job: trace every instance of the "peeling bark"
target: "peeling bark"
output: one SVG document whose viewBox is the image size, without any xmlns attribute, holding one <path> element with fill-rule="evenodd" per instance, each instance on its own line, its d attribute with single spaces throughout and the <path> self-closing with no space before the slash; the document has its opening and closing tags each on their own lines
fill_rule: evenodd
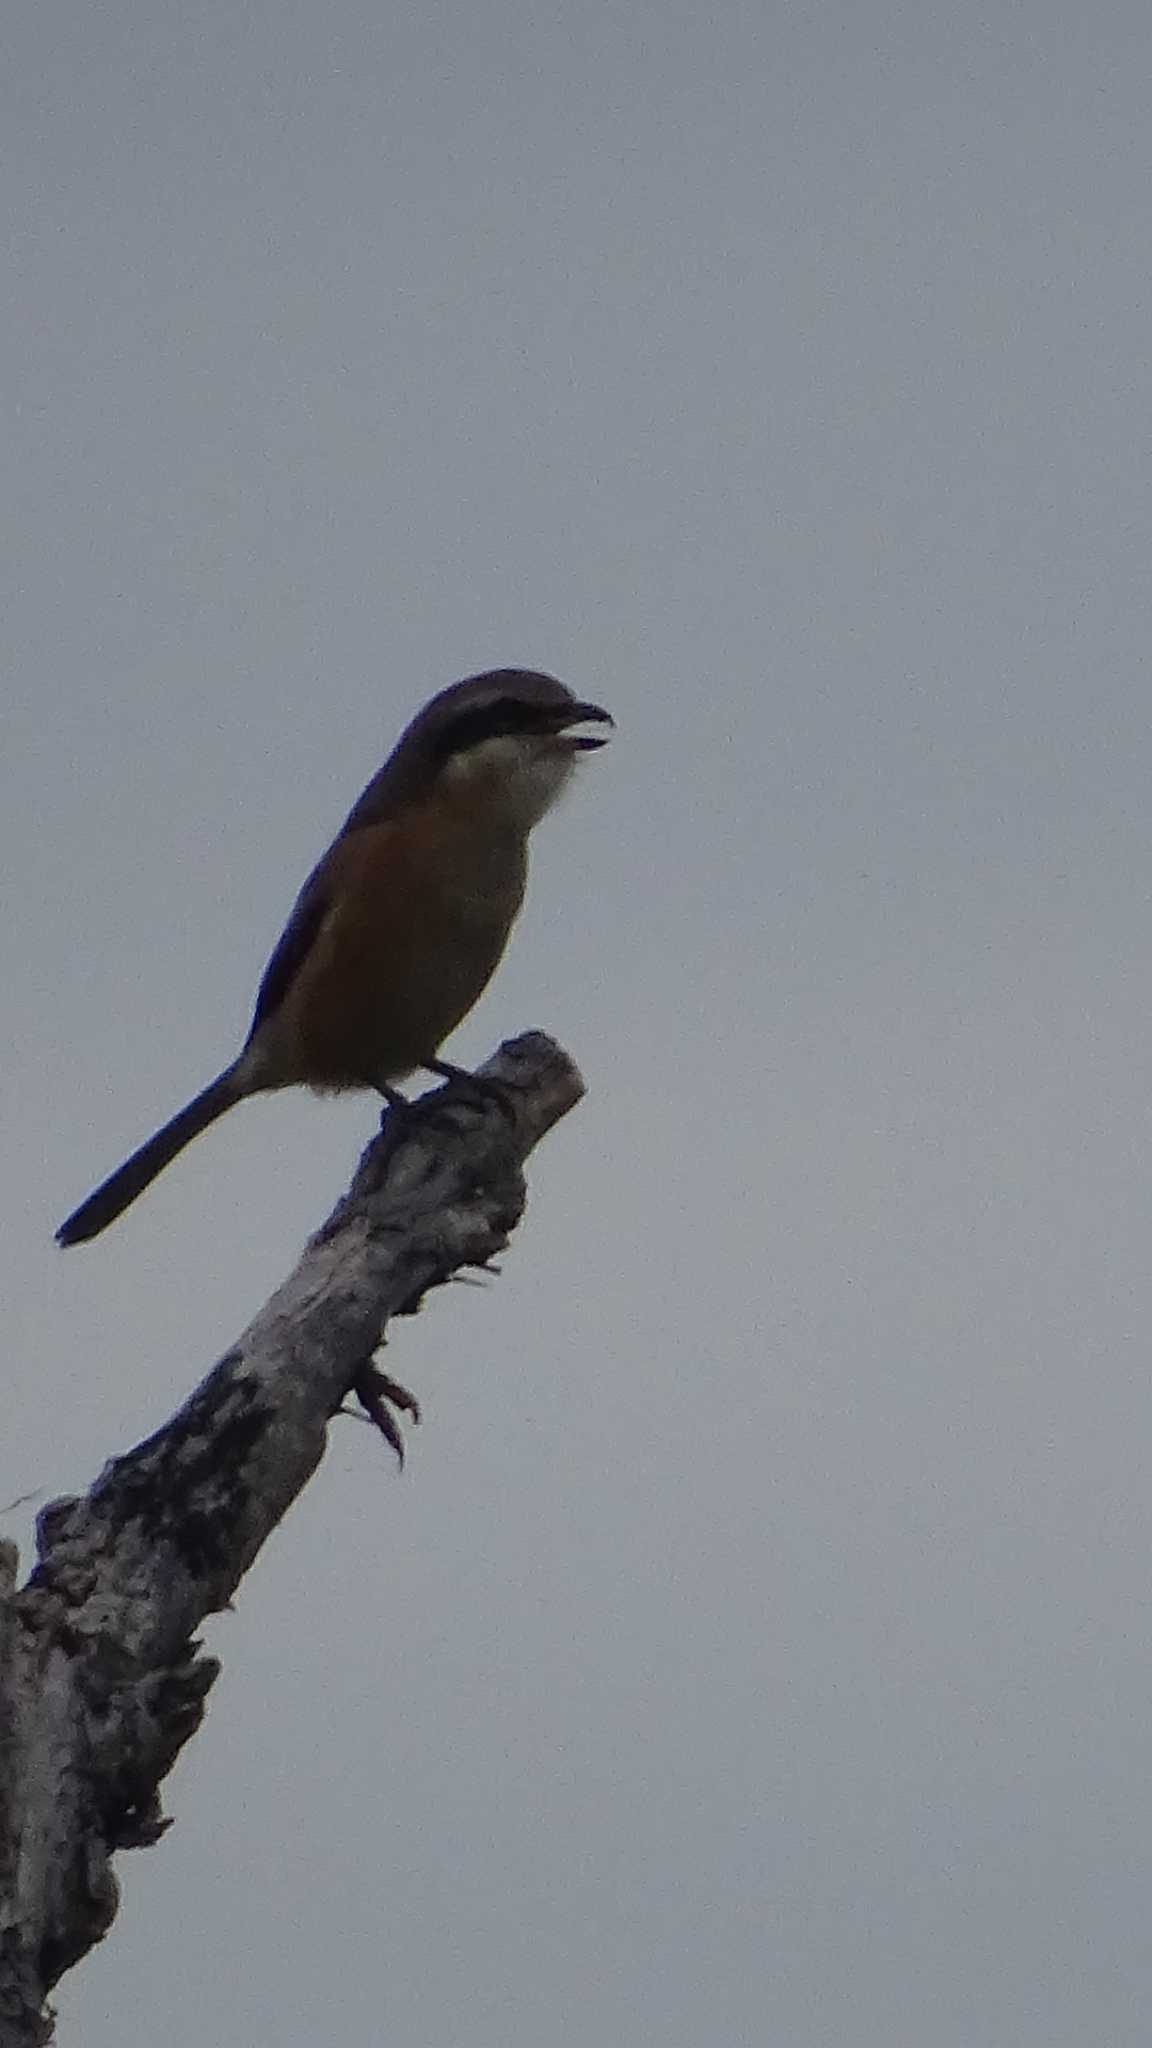
<svg viewBox="0 0 1152 2048">
<path fill-rule="evenodd" d="M 178 1413 L 149 1439 L 107 1465 L 88 1494 L 51 1502 L 37 1519 L 38 1561 L 25 1587 L 17 1591 L 15 1546 L 0 1543 L 0 2048 L 39 2048 L 53 2038 L 48 1991 L 110 1928 L 119 1896 L 110 1861 L 116 1849 L 150 1845 L 165 1830 L 159 1786 L 199 1722 L 219 1666 L 193 1638 L 205 1616 L 227 1606 L 243 1574 L 323 1456 L 329 1420 L 353 1395 L 402 1456 L 396 1409 L 418 1416 L 414 1399 L 372 1363 L 391 1317 L 416 1311 L 427 1291 L 466 1267 L 483 1267 L 505 1246 L 525 1204 L 522 1162 L 538 1140 L 580 1097 L 584 1086 L 566 1054 L 539 1033 L 504 1044 L 479 1075 L 486 1088 L 453 1082 L 424 1098 L 367 1148 L 347 1192 L 278 1291 Z"/>
</svg>

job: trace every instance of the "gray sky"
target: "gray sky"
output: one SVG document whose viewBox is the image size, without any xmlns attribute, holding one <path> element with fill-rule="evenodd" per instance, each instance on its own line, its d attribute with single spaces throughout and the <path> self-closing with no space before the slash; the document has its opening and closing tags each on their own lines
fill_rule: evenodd
<svg viewBox="0 0 1152 2048">
<path fill-rule="evenodd" d="M 227 1118 L 105 1240 L 63 1256 L 50 1231 L 77 1198 L 230 1055 L 295 887 L 406 718 L 433 688 L 495 661 L 544 666 L 617 711 L 620 733 L 538 837 L 531 900 L 501 977 L 452 1046 L 465 1059 L 530 1024 L 556 1030 L 585 1068 L 591 1096 L 535 1159 L 530 1217 L 492 1290 L 447 1290 L 397 1335 L 389 1364 L 427 1403 L 402 1481 L 368 1430 L 337 1426 L 324 1468 L 208 1641 L 226 1662 L 203 1733 L 168 1785 L 177 1826 L 157 1850 L 123 1859 L 123 1917 L 61 1996 L 63 2045 L 388 2043 L 388 2048 L 925 2048 L 1143 2048 L 1149 2034 L 1152 1159 L 1149 1051 L 1150 22 L 1144 4 L 657 6 L 126 4 L 48 0 L 9 21 L 1 127 L 7 250 L 3 809 L 8 913 L 3 1278 L 9 1344 L 0 1497 L 77 1487 L 170 1412 L 254 1311 L 345 1180 L 374 1110 L 284 1095 Z"/>
</svg>

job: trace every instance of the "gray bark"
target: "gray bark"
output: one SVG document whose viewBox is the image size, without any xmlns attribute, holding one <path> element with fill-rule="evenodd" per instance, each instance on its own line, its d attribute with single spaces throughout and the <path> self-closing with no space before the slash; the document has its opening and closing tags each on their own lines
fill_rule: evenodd
<svg viewBox="0 0 1152 2048">
<path fill-rule="evenodd" d="M 53 2037 L 48 1991 L 110 1928 L 119 1895 L 110 1860 L 117 1849 L 152 1844 L 164 1830 L 159 1785 L 199 1722 L 218 1667 L 193 1638 L 203 1617 L 228 1605 L 240 1579 L 323 1455 L 329 1421 L 352 1395 L 402 1456 L 396 1411 L 418 1416 L 415 1401 L 373 1363 L 390 1317 L 415 1311 L 427 1291 L 465 1267 L 483 1267 L 505 1246 L 524 1205 L 523 1159 L 542 1135 L 581 1097 L 582 1081 L 566 1055 L 539 1033 L 504 1044 L 480 1074 L 504 1086 L 483 1096 L 453 1082 L 413 1106 L 395 1138 L 376 1138 L 363 1155 L 350 1189 L 306 1249 L 295 1270 L 179 1412 L 147 1441 L 109 1463 L 86 1495 L 51 1502 L 38 1517 L 38 1564 L 18 1591 L 15 1548 L 0 1544 L 0 2048 L 38 2048 Z"/>
</svg>

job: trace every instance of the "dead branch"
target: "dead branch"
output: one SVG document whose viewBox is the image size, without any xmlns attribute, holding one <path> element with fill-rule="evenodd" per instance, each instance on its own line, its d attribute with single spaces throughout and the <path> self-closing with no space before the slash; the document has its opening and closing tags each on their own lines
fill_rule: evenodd
<svg viewBox="0 0 1152 2048">
<path fill-rule="evenodd" d="M 390 1318 L 415 1311 L 426 1293 L 464 1268 L 483 1268 L 506 1244 L 525 1204 L 522 1163 L 536 1142 L 579 1100 L 584 1085 L 565 1053 L 540 1033 L 507 1042 L 481 1071 L 482 1088 L 452 1082 L 425 1097 L 365 1151 L 351 1185 L 292 1273 L 178 1413 L 148 1440 L 108 1464 L 87 1495 L 50 1502 L 37 1519 L 38 1561 L 26 1585 L 17 1591 L 15 1548 L 0 1544 L 0 2048 L 40 2048 L 53 2037 L 47 1992 L 109 1930 L 119 1898 L 110 1860 L 117 1849 L 151 1844 L 163 1832 L 160 1784 L 200 1720 L 219 1666 L 193 1638 L 204 1617 L 227 1606 L 243 1574 L 323 1456 L 329 1421 L 351 1395 L 402 1456 L 397 1410 L 418 1417 L 414 1399 L 373 1363 Z"/>
</svg>

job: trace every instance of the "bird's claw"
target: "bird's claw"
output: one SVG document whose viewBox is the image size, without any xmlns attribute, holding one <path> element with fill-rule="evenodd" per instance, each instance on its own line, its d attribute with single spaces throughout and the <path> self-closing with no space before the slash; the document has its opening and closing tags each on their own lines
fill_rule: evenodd
<svg viewBox="0 0 1152 2048">
<path fill-rule="evenodd" d="M 447 1061 L 435 1059 L 425 1062 L 426 1069 L 454 1087 L 465 1096 L 469 1094 L 483 1105 L 494 1101 L 514 1127 L 517 1120 L 516 1084 L 481 1073 L 476 1073 Z"/>
<path fill-rule="evenodd" d="M 370 1361 L 354 1382 L 352 1389 L 360 1403 L 366 1418 L 381 1432 L 397 1455 L 399 1464 L 403 1466 L 405 1455 L 404 1440 L 393 1409 L 398 1410 L 409 1417 L 413 1425 L 418 1425 L 421 1418 L 419 1402 L 413 1394 Z"/>
</svg>

